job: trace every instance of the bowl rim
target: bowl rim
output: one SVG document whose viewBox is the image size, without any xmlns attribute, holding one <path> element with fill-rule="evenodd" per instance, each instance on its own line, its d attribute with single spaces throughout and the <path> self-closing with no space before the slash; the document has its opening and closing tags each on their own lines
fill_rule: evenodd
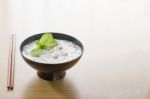
<svg viewBox="0 0 150 99">
<path fill-rule="evenodd" d="M 34 63 L 46 65 L 57 65 L 66 64 L 76 60 L 76 59 L 80 59 L 84 52 L 84 47 L 80 40 L 79 40 L 76 38 L 70 35 L 64 33 L 52 32 L 41 32 L 43 33 L 39 33 L 32 35 L 31 35 L 27 37 L 21 42 L 20 47 L 20 52 L 22 57 L 27 60 Z M 77 57 L 69 61 L 58 63 L 47 63 L 34 61 L 24 56 L 21 49 L 23 49 L 21 48 L 25 46 L 22 46 L 23 42 L 24 42 L 28 39 L 33 37 L 37 35 L 41 35 L 46 33 L 52 33 L 52 35 L 55 34 L 60 34 L 68 36 L 78 41 L 81 45 L 81 47 L 79 46 L 81 49 L 81 54 Z M 73 41 L 73 43 L 74 43 L 74 42 Z"/>
</svg>

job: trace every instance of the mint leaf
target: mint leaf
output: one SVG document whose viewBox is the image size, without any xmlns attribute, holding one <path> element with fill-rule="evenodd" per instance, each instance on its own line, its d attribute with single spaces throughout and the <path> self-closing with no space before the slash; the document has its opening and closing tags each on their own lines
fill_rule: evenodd
<svg viewBox="0 0 150 99">
<path fill-rule="evenodd" d="M 43 50 L 38 48 L 35 48 L 37 49 L 33 49 L 31 52 L 31 55 L 35 57 L 38 57 L 42 54 Z"/>
</svg>

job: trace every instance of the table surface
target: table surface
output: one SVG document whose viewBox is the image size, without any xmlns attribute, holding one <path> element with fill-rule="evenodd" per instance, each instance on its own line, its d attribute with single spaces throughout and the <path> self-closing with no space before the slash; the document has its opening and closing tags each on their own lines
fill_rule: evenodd
<svg viewBox="0 0 150 99">
<path fill-rule="evenodd" d="M 73 0 L 75 1 L 65 0 L 61 1 L 57 0 L 0 0 L 0 99 L 150 99 L 150 27 L 150 4 L 149 0 Z M 65 78 L 57 81 L 46 81 L 41 79 L 37 76 L 36 71 L 26 64 L 20 55 L 19 46 L 24 39 L 36 33 L 46 32 L 48 31 L 65 33 L 73 36 L 81 40 L 85 48 L 84 54 L 80 61 L 72 68 L 68 70 Z M 10 33 L 15 33 L 17 37 L 16 62 L 15 67 L 15 83 L 13 91 L 8 91 L 6 87 L 7 85 L 7 71 L 9 40 Z"/>
</svg>

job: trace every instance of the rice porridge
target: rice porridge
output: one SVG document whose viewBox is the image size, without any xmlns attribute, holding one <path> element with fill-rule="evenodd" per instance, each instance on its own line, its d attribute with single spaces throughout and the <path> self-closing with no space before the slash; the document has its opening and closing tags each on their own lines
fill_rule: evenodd
<svg viewBox="0 0 150 99">
<path fill-rule="evenodd" d="M 59 44 L 55 47 L 49 50 L 43 50 L 43 52 L 39 57 L 35 57 L 31 55 L 31 50 L 36 47 L 34 43 L 34 41 L 24 46 L 22 52 L 23 56 L 31 60 L 36 62 L 52 64 L 61 63 L 67 62 L 72 60 L 80 56 L 82 52 L 81 48 L 76 44 L 72 43 L 71 41 L 56 39 L 58 43 Z"/>
</svg>

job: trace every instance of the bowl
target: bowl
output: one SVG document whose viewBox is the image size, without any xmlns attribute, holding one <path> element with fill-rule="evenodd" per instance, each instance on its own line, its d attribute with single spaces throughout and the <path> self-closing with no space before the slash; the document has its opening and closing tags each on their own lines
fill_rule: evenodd
<svg viewBox="0 0 150 99">
<path fill-rule="evenodd" d="M 45 80 L 49 80 L 52 81 L 57 80 L 63 78 L 66 74 L 66 70 L 67 70 L 74 66 L 80 59 L 83 54 L 84 48 L 81 42 L 77 39 L 69 35 L 61 33 L 54 33 L 52 32 L 53 37 L 56 39 L 67 40 L 72 42 L 78 45 L 81 49 L 81 51 L 82 51 L 80 56 L 70 61 L 62 63 L 51 64 L 49 63 L 44 63 L 36 62 L 25 57 L 22 53 L 23 47 L 27 44 L 36 40 L 40 39 L 41 37 L 44 33 L 36 34 L 29 37 L 24 40 L 21 44 L 20 49 L 21 55 L 24 60 L 28 65 L 37 70 L 37 75 L 41 78 Z"/>
</svg>

